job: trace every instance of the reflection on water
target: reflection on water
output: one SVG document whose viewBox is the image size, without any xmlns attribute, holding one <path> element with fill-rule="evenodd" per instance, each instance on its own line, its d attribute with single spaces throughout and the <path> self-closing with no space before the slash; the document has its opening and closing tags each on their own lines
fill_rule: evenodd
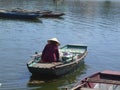
<svg viewBox="0 0 120 90">
<path fill-rule="evenodd" d="M 0 18 L 0 21 L 6 21 L 4 20 L 9 21 L 19 21 L 23 22 L 21 21 L 25 22 L 29 22 L 38 23 L 42 23 L 42 19 L 41 21 L 40 18 L 30 19 L 21 19 L 17 18 L 19 19 L 15 18 Z"/>
<path fill-rule="evenodd" d="M 1 59 L 0 67 L 1 65 L 0 72 L 0 83 L 2 83 L 1 90 L 26 90 L 34 88 L 26 85 L 29 81 L 35 80 L 34 78 L 30 77 L 31 75 L 27 69 L 26 62 L 28 62 L 31 55 L 36 51 L 41 51 L 49 38 L 55 37 L 59 39 L 61 43 L 61 47 L 67 44 L 84 44 L 88 46 L 88 54 L 85 60 L 85 66 L 83 66 L 83 69 L 79 69 L 78 71 L 64 76 L 44 83 L 40 85 L 39 89 L 44 90 L 57 90 L 58 87 L 71 84 L 85 76 L 89 75 L 94 72 L 101 70 L 107 69 L 118 70 L 120 69 L 120 61 L 119 63 L 120 57 L 120 21 L 120 0 L 46 0 L 0 0 L 0 8 L 5 9 L 20 8 L 28 10 L 49 10 L 62 12 L 66 13 L 64 14 L 63 19 L 41 18 L 42 23 L 35 21 L 13 20 L 4 19 L 0 19 L 0 61 Z"/>
<path fill-rule="evenodd" d="M 47 90 L 50 88 L 46 87 L 41 87 L 44 86 L 46 83 L 49 87 L 49 85 L 54 84 L 54 86 L 56 86 L 60 88 L 63 84 L 64 86 L 66 84 L 67 85 L 71 83 L 72 84 L 74 82 L 76 82 L 76 78 L 80 77 L 80 75 L 85 73 L 86 68 L 87 68 L 84 62 L 83 61 L 80 65 L 80 67 L 76 70 L 75 71 L 60 77 L 54 77 L 56 78 L 51 77 L 47 76 L 49 77 L 39 76 L 31 76 L 29 82 L 28 81 L 28 86 L 37 86 L 41 85 L 42 86 L 39 88 L 42 88 L 38 90 Z M 52 90 L 56 90 L 56 87 L 51 87 L 54 89 Z M 59 86 L 60 84 L 61 86 Z"/>
<path fill-rule="evenodd" d="M 66 0 L 53 0 L 53 2 L 56 6 L 61 5 L 63 5 L 65 1 Z"/>
</svg>

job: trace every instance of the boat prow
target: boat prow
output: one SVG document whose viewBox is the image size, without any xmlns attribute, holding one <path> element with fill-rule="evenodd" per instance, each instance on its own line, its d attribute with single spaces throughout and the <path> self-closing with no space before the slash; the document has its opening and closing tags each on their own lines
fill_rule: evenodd
<svg viewBox="0 0 120 90">
<path fill-rule="evenodd" d="M 120 71 L 105 70 L 105 71 L 95 73 L 90 76 L 87 77 L 81 80 L 75 85 L 74 86 L 72 89 L 69 90 L 120 90 Z M 68 90 L 70 89 L 65 89 Z"/>
</svg>

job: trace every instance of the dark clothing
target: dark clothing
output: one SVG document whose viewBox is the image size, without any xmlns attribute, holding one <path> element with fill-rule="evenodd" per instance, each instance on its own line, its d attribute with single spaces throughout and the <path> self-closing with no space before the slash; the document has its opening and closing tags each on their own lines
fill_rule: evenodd
<svg viewBox="0 0 120 90">
<path fill-rule="evenodd" d="M 43 50 L 42 55 L 42 61 L 45 62 L 57 62 L 57 61 L 59 58 L 59 53 L 58 46 L 56 44 L 52 43 L 48 44 L 47 44 Z"/>
</svg>

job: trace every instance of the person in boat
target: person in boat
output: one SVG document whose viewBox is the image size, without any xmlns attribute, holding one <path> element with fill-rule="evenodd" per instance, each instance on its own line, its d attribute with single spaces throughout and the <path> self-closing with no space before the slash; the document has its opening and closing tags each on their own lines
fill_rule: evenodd
<svg viewBox="0 0 120 90">
<path fill-rule="evenodd" d="M 41 60 L 43 60 L 40 62 L 51 62 L 49 63 L 54 62 L 58 62 L 59 60 L 59 50 L 58 45 L 59 47 L 60 43 L 57 38 L 52 38 L 46 41 L 49 43 L 47 43 L 42 52 Z"/>
</svg>

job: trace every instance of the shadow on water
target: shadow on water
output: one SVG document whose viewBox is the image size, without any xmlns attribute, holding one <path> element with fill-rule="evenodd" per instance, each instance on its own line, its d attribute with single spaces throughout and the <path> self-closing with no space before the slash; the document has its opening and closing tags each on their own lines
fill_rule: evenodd
<svg viewBox="0 0 120 90">
<path fill-rule="evenodd" d="M 42 17 L 40 18 L 49 19 L 55 19 L 64 20 L 64 17 Z"/>
<path fill-rule="evenodd" d="M 28 83 L 28 87 L 34 87 L 38 86 L 39 89 L 37 90 L 50 90 L 49 88 L 51 87 L 51 90 L 59 90 L 60 88 L 66 86 L 66 85 L 70 85 L 74 83 L 75 83 L 77 78 L 81 76 L 80 75 L 84 74 L 87 68 L 84 62 L 82 63 L 81 64 L 77 70 L 76 68 L 76 70 L 69 73 L 65 75 L 57 77 L 52 77 L 46 76 L 48 77 L 40 76 L 34 76 L 32 75 L 29 80 Z M 40 89 L 39 87 L 40 85 Z"/>
<path fill-rule="evenodd" d="M 0 20 L 4 20 L 4 21 L 8 20 L 12 21 L 10 20 L 17 21 L 30 22 L 38 23 L 42 23 L 42 20 L 38 19 L 40 18 L 30 19 L 24 19 L 12 18 L 0 18 Z"/>
</svg>

